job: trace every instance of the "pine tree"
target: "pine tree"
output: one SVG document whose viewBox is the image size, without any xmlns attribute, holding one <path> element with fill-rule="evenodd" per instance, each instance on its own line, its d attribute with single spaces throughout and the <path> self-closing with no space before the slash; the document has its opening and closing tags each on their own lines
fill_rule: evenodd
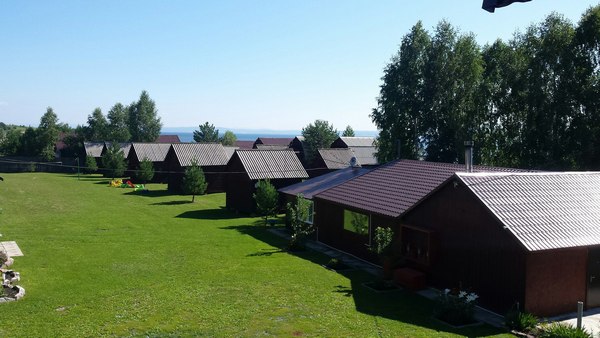
<svg viewBox="0 0 600 338">
<path fill-rule="evenodd" d="M 278 207 L 278 192 L 268 179 L 266 180 L 259 180 L 257 183 L 256 191 L 253 195 L 255 200 L 258 213 L 265 218 L 265 223 L 266 225 L 269 216 L 273 216 L 277 213 Z"/>
<path fill-rule="evenodd" d="M 192 195 L 192 202 L 196 201 L 195 200 L 195 195 L 201 195 L 205 194 L 208 184 L 206 181 L 205 176 L 202 169 L 195 160 L 192 160 L 192 165 L 185 170 L 183 181 L 183 187 L 184 193 Z"/>
</svg>

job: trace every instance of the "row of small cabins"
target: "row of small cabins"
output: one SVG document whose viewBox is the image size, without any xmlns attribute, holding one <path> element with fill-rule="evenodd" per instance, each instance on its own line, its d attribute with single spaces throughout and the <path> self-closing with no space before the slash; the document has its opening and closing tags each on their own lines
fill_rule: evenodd
<svg viewBox="0 0 600 338">
<path fill-rule="evenodd" d="M 312 201 L 314 215 L 311 220 L 317 229 L 315 238 L 320 242 L 368 261 L 378 262 L 369 250 L 376 227 L 391 227 L 394 231 L 393 251 L 404 259 L 405 266 L 425 277 L 428 285 L 440 288 L 461 288 L 480 294 L 480 304 L 502 314 L 518 303 L 521 308 L 540 316 L 548 316 L 574 311 L 577 301 L 584 301 L 586 308 L 600 307 L 600 172 L 539 172 L 505 168 L 440 163 L 401 159 L 373 167 L 349 166 L 347 161 L 337 169 L 310 179 L 295 151 L 272 149 L 235 149 L 227 162 L 219 162 L 223 167 L 217 170 L 230 173 L 223 182 L 227 195 L 227 208 L 249 213 L 253 207 L 251 196 L 257 179 L 270 179 L 288 201 L 292 201 L 299 194 Z M 182 154 L 190 154 L 182 149 L 191 145 L 172 144 L 166 156 L 168 169 L 176 160 L 183 168 Z"/>
</svg>

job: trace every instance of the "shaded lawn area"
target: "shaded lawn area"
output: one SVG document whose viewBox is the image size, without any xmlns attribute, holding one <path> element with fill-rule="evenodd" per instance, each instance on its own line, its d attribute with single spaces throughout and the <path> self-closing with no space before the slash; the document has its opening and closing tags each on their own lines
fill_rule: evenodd
<svg viewBox="0 0 600 338">
<path fill-rule="evenodd" d="M 256 218 L 237 217 L 223 209 L 225 196 L 221 194 L 196 197 L 196 203 L 189 203 L 192 197 L 166 194 L 164 185 L 149 185 L 150 193 L 144 194 L 125 189 L 107 187 L 106 179 L 90 177 L 78 181 L 76 176 L 40 173 L 21 174 L 3 174 L 4 182 L 0 182 L 0 232 L 3 240 L 16 240 L 25 255 L 15 259 L 14 269 L 21 272 L 21 284 L 28 292 L 22 301 L 0 305 L 3 315 L 0 336 L 298 336 L 365 337 L 499 336 L 502 332 L 489 326 L 460 330 L 450 328 L 431 319 L 432 303 L 407 291 L 377 294 L 363 287 L 360 283 L 374 279 L 363 271 L 351 271 L 340 274 L 321 267 L 329 258 L 313 251 L 291 254 L 284 251 L 285 241 L 267 231 Z"/>
</svg>

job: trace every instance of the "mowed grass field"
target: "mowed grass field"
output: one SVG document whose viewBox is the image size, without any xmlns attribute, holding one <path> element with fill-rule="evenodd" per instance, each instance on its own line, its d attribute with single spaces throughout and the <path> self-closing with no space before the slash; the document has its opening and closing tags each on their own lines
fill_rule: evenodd
<svg viewBox="0 0 600 338">
<path fill-rule="evenodd" d="M 225 194 L 218 194 L 196 197 L 196 203 L 190 203 L 192 197 L 168 194 L 164 185 L 149 185 L 150 193 L 142 194 L 126 189 L 108 187 L 106 179 L 97 177 L 41 173 L 20 174 L 3 174 L 4 182 L 0 182 L 0 232 L 4 241 L 15 240 L 25 255 L 16 258 L 13 268 L 21 273 L 21 284 L 27 291 L 22 301 L 0 304 L 2 321 L 0 332 L 1 337 L 76 337 L 121 336 L 179 337 L 196 336 L 225 337 L 303 336 L 314 337 L 405 337 L 502 336 L 502 331 L 488 326 L 460 330 L 451 328 L 432 319 L 432 303 L 407 291 L 377 294 L 361 285 L 374 277 L 358 270 L 341 274 L 324 269 L 321 265 L 329 259 L 320 253 L 310 252 L 291 254 L 284 251 L 285 241 L 267 231 L 257 218 L 239 217 L 224 210 Z"/>
</svg>

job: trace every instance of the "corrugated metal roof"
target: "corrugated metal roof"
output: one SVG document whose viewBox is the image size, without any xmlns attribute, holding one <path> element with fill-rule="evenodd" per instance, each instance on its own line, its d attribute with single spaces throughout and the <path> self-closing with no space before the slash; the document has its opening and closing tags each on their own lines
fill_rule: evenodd
<svg viewBox="0 0 600 338">
<path fill-rule="evenodd" d="M 180 143 L 181 141 L 178 135 L 159 135 L 158 139 L 155 141 L 158 143 Z"/>
<path fill-rule="evenodd" d="M 153 162 L 163 162 L 171 146 L 171 143 L 138 143 L 134 142 L 131 146 L 132 146 L 132 154 L 135 154 L 136 160 L 140 162 L 145 159 L 147 159 Z"/>
<path fill-rule="evenodd" d="M 192 161 L 195 160 L 199 166 L 222 166 L 226 165 L 229 159 L 223 146 L 219 143 L 174 143 L 172 146 L 179 163 L 183 167 L 187 167 L 192 165 Z"/>
<path fill-rule="evenodd" d="M 102 156 L 102 151 L 104 147 L 104 142 L 84 142 L 84 145 L 85 153 L 93 157 L 97 157 L 97 158 Z"/>
<path fill-rule="evenodd" d="M 290 150 L 235 150 L 248 175 L 251 180 L 266 179 L 297 178 L 307 178 L 308 175 L 294 151 Z"/>
<path fill-rule="evenodd" d="M 320 193 L 315 196 L 317 198 L 379 214 L 391 217 L 398 217 L 414 204 L 424 197 L 442 183 L 452 176 L 455 172 L 465 170 L 465 165 L 409 160 L 397 160 L 381 166 L 363 175 Z M 481 166 L 474 166 L 474 171 L 522 172 L 522 170 L 506 168 L 500 168 Z"/>
<path fill-rule="evenodd" d="M 373 137 L 340 137 L 339 139 L 348 147 L 374 147 L 375 138 Z"/>
<path fill-rule="evenodd" d="M 379 164 L 379 163 L 376 157 L 376 153 L 377 151 L 375 147 L 351 147 L 351 148 L 360 164 L 363 165 L 375 165 Z"/>
<path fill-rule="evenodd" d="M 350 162 L 353 157 L 357 157 L 352 150 L 347 148 L 330 148 L 326 149 L 318 149 L 319 155 L 323 160 L 327 169 L 341 169 L 350 166 Z M 363 164 L 360 162 L 357 158 L 358 164 Z"/>
<path fill-rule="evenodd" d="M 564 173 L 519 173 L 507 174 L 487 173 L 483 174 L 461 173 L 456 174 L 467 186 L 523 245 L 527 250 L 532 251 L 595 245 L 600 245 L 600 172 L 568 172 Z"/>
<path fill-rule="evenodd" d="M 308 199 L 312 199 L 313 196 L 323 191 L 343 183 L 351 179 L 364 174 L 370 171 L 370 169 L 362 168 L 358 167 L 354 168 L 347 167 L 347 168 L 338 170 L 298 183 L 277 190 L 282 193 L 295 196 L 301 194 Z"/>
<path fill-rule="evenodd" d="M 235 146 L 223 146 L 224 149 L 228 160 L 232 157 L 235 152 L 235 150 L 239 149 L 239 147 Z"/>
</svg>

